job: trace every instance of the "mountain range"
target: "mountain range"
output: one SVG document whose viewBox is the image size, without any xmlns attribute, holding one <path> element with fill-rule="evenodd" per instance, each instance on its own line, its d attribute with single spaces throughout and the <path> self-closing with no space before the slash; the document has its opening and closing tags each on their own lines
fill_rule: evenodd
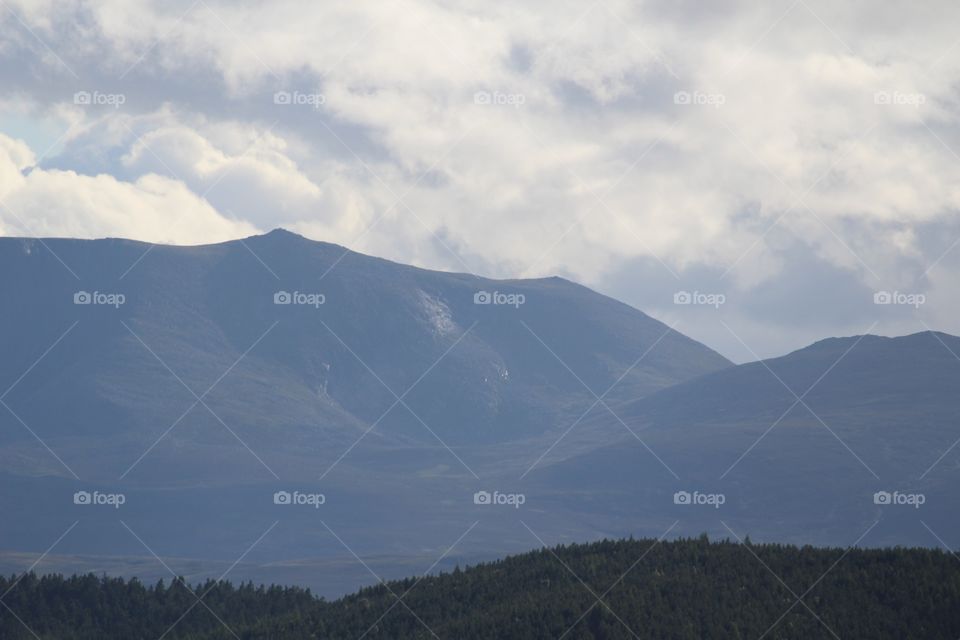
<svg viewBox="0 0 960 640">
<path fill-rule="evenodd" d="M 119 240 L 0 238 L 0 294 L 7 303 L 0 323 L 0 467 L 3 479 L 0 568 L 19 569 L 68 530 L 44 561 L 50 568 L 101 569 L 124 575 L 163 575 L 162 557 L 188 577 L 215 575 L 238 560 L 231 576 L 308 584 L 331 595 L 390 576 L 552 544 L 610 536 L 748 533 L 758 540 L 829 544 L 936 544 L 956 532 L 957 428 L 960 338 L 930 331 L 894 339 L 869 335 L 826 339 L 782 357 L 739 365 L 634 308 L 564 279 L 496 280 L 401 265 L 278 230 L 264 235 L 208 246 L 178 247 Z M 96 496 L 123 495 L 123 504 L 96 504 Z"/>
</svg>

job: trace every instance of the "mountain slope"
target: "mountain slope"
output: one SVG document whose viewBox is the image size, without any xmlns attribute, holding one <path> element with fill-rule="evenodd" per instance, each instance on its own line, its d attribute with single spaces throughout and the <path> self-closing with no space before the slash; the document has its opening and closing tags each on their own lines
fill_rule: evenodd
<svg viewBox="0 0 960 640">
<path fill-rule="evenodd" d="M 26 552 L 41 552 L 71 528 L 44 562 L 65 571 L 110 569 L 123 576 L 161 568 L 152 551 L 192 576 L 219 575 L 258 540 L 256 548 L 236 570 L 242 575 L 304 582 L 331 596 L 346 593 L 372 578 L 329 530 L 334 530 L 381 575 L 397 578 L 430 565 L 479 517 L 483 520 L 464 541 L 466 556 L 481 560 L 528 548 L 535 540 L 515 534 L 517 514 L 474 504 L 474 493 L 516 487 L 520 474 L 609 387 L 608 403 L 646 396 L 671 385 L 730 365 L 724 358 L 633 308 L 560 278 L 501 281 L 403 266 L 279 230 L 265 235 L 209 246 L 175 247 L 120 240 L 0 239 L 0 297 L 12 303 L 0 312 L 0 481 L 0 513 L 0 569 L 19 568 Z M 578 539 L 596 537 L 598 522 L 578 522 L 563 505 L 537 516 L 538 526 Z M 275 504 L 276 493 L 323 495 L 322 507 Z M 77 495 L 124 495 L 120 508 L 73 503 Z M 115 305 L 73 303 L 78 292 Z"/>
<path fill-rule="evenodd" d="M 800 396 L 817 413 L 841 412 L 875 414 L 883 420 L 904 419 L 897 411 L 907 411 L 914 416 L 919 411 L 950 411 L 957 396 L 952 392 L 960 375 L 960 338 L 942 333 L 928 331 L 891 339 L 873 335 L 826 339 L 782 357 L 737 366 L 715 375 L 706 375 L 685 384 L 680 384 L 647 401 L 641 399 L 630 403 L 622 409 L 623 416 L 647 420 L 653 423 L 673 421 L 716 422 L 753 418 L 774 420 Z"/>
<path fill-rule="evenodd" d="M 583 438 L 614 438 L 616 442 L 584 451 L 559 446 L 533 475 L 536 486 L 559 493 L 593 490 L 608 497 L 594 499 L 588 508 L 596 513 L 631 504 L 624 520 L 643 512 L 645 521 L 681 519 L 684 533 L 701 529 L 722 534 L 731 518 L 760 539 L 837 544 L 851 540 L 878 521 L 877 535 L 887 543 L 940 544 L 931 530 L 950 537 L 960 523 L 955 507 L 960 470 L 960 456 L 954 446 L 960 436 L 955 418 L 960 414 L 960 338 L 941 333 L 925 332 L 896 338 L 862 336 L 824 340 L 780 358 L 730 367 L 614 408 L 619 418 L 596 412 L 583 422 Z M 724 494 L 726 502 L 718 508 L 696 508 L 672 503 L 676 491 Z M 922 495 L 922 505 L 885 505 L 874 502 L 875 492 Z M 635 431 L 642 444 L 627 433 L 619 419 Z"/>
<path fill-rule="evenodd" d="M 667 386 L 729 365 L 724 358 L 634 309 L 562 279 L 494 281 L 463 274 L 433 272 L 376 259 L 279 230 L 261 237 L 200 247 L 157 246 L 121 240 L 58 240 L 0 239 L 0 295 L 17 306 L 0 316 L 0 387 L 15 385 L 4 402 L 83 477 L 120 473 L 171 425 L 180 420 L 158 453 L 170 442 L 187 451 L 169 459 L 186 475 L 199 473 L 188 462 L 190 451 L 202 447 L 238 449 L 241 440 L 266 459 L 305 453 L 331 460 L 371 426 L 370 443 L 470 445 L 546 436 L 594 399 L 575 376 L 600 395 L 650 347 L 657 344 L 614 390 L 612 398 L 642 397 Z M 6 468 L 25 472 L 66 473 L 8 411 L 2 413 L 5 450 L 24 444 L 5 459 Z M 123 305 L 73 304 L 77 292 L 124 295 Z M 104 456 L 70 455 L 90 439 L 112 439 Z M 474 304 L 478 292 L 503 294 L 494 302 L 522 300 L 523 304 Z M 274 304 L 279 291 L 301 299 L 315 304 Z M 68 333 L 30 370 L 31 365 L 68 329 Z M 180 419 L 199 396 L 203 403 Z"/>
</svg>

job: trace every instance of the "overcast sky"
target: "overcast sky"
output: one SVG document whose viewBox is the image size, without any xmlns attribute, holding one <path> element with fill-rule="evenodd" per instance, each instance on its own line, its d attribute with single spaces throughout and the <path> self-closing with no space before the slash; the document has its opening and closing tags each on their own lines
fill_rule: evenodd
<svg viewBox="0 0 960 640">
<path fill-rule="evenodd" d="M 960 334 L 960 155 L 958 84 L 960 77 L 960 6 L 956 2 L 776 1 L 521 2 L 388 0 L 337 2 L 110 1 L 2 0 L 0 12 L 0 235 L 118 237 L 182 244 L 216 242 L 284 227 L 310 237 L 420 266 L 507 278 L 560 274 L 634 305 L 738 361 L 782 354 L 826 336 L 872 333 L 899 335 L 932 328 Z M 881 291 L 897 292 L 890 305 L 873 303 Z M 676 293 L 690 292 L 693 304 L 675 304 Z"/>
</svg>

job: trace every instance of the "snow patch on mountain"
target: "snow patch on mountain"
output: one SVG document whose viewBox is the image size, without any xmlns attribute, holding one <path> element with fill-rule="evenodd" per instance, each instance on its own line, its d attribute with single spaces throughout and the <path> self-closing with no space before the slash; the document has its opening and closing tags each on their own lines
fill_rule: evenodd
<svg viewBox="0 0 960 640">
<path fill-rule="evenodd" d="M 420 308 L 426 320 L 435 334 L 441 337 L 459 333 L 457 324 L 453 319 L 451 310 L 443 301 L 438 298 L 432 296 L 421 290 L 418 290 L 420 301 Z"/>
</svg>

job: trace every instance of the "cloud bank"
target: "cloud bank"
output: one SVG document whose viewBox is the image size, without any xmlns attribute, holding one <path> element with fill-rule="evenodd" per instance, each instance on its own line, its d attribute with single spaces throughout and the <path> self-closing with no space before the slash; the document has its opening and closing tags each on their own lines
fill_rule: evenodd
<svg viewBox="0 0 960 640">
<path fill-rule="evenodd" d="M 670 2 L 530 3 L 509 7 L 476 2 L 359 2 L 333 6 L 302 2 L 49 2 L 12 2 L 0 21 L 0 52 L 6 59 L 0 134 L 0 231 L 6 234 L 128 237 L 179 244 L 217 241 L 283 226 L 312 237 L 423 266 L 528 278 L 557 272 L 626 300 L 741 360 L 783 352 L 825 334 L 920 331 L 929 325 L 960 334 L 954 291 L 960 266 L 960 160 L 956 110 L 960 45 L 953 29 L 960 8 L 951 3 L 784 2 L 767 4 Z M 724 293 L 727 303 L 720 309 L 672 304 L 680 290 Z M 924 293 L 923 309 L 873 305 L 878 290 Z"/>
</svg>

